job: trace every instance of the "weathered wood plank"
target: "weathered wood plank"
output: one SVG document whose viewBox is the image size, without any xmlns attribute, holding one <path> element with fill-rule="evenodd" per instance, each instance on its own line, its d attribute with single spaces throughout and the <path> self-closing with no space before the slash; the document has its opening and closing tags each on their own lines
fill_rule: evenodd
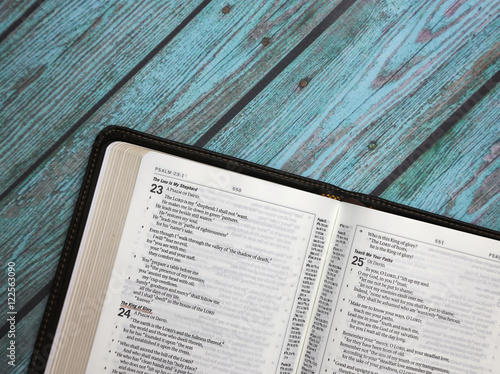
<svg viewBox="0 0 500 374">
<path fill-rule="evenodd" d="M 202 1 L 172 2 L 127 1 L 117 0 L 112 2 L 99 0 L 73 1 L 47 0 L 12 34 L 0 46 L 0 82 L 0 122 L 2 126 L 0 156 L 0 186 L 4 189 L 23 173 L 41 154 L 55 142 L 87 111 L 168 35 Z"/>
<path fill-rule="evenodd" d="M 124 125 L 133 127 L 140 123 L 153 132 L 162 127 L 169 128 L 168 135 L 176 140 L 193 143 L 257 82 L 317 25 L 340 1 L 317 0 L 273 1 L 261 0 L 235 3 L 228 14 L 221 16 L 219 11 L 227 2 L 219 1 L 210 4 L 203 13 L 187 26 L 183 33 L 149 64 L 118 94 L 113 97 L 88 123 L 93 126 L 103 124 Z M 270 44 L 264 45 L 261 40 L 265 37 L 270 39 Z"/>
<path fill-rule="evenodd" d="M 422 156 L 383 193 L 382 197 L 405 204 L 453 217 L 497 230 L 500 229 L 500 86 L 498 86 L 480 102 L 447 134 Z"/>
<path fill-rule="evenodd" d="M 442 123 L 471 95 L 500 68 L 500 23 L 498 2 L 439 2 L 428 1 L 398 12 L 385 3 L 371 1 L 357 4 L 346 13 L 341 22 L 335 25 L 271 84 L 220 133 L 208 144 L 208 148 L 326 181 L 348 188 L 368 193 Z M 310 77 L 307 87 L 300 89 L 297 83 L 301 77 Z M 367 146 L 374 140 L 378 146 L 371 152 Z M 348 26 L 353 31 L 345 35 Z"/>
<path fill-rule="evenodd" d="M 41 2 L 41 0 L 4 0 L 0 2 L 0 34 L 4 33 L 10 27 L 24 16 L 25 12 L 26 12 L 31 8 Z"/>
</svg>

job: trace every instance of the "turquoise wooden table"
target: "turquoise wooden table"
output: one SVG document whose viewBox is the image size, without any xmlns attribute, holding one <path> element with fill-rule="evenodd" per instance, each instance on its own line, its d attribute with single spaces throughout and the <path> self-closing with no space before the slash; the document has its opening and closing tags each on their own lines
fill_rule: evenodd
<svg viewBox="0 0 500 374">
<path fill-rule="evenodd" d="M 25 372 L 32 350 L 91 146 L 96 134 L 107 125 L 121 125 L 260 163 L 500 231 L 500 2 L 493 0 L 274 0 L 207 1 L 67 0 L 4 0 L 0 5 L 0 207 L 2 350 L 1 372 Z M 7 366 L 7 263 L 15 262 L 16 294 L 15 367 Z"/>
</svg>

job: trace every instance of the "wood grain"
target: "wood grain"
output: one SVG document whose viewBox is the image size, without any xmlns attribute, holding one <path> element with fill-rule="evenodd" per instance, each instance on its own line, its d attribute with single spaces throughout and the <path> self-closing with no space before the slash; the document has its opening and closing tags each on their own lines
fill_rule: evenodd
<svg viewBox="0 0 500 374">
<path fill-rule="evenodd" d="M 423 155 L 383 193 L 382 197 L 408 205 L 417 206 L 422 209 L 453 217 L 497 230 L 500 228 L 500 108 L 500 86 L 498 86 L 479 103 L 448 133 L 428 151 Z"/>
<path fill-rule="evenodd" d="M 54 143 L 87 111 L 163 39 L 199 4 L 201 0 L 179 3 L 174 2 L 122 1 L 69 1 L 47 0 L 12 34 L 0 46 L 0 81 L 4 82 L 0 87 L 0 121 L 2 125 L 0 161 L 0 185 L 4 189 L 23 173 L 48 148 Z"/>
<path fill-rule="evenodd" d="M 0 2 L 0 35 L 5 32 L 14 25 L 19 22 L 25 17 L 26 13 L 31 8 L 36 6 L 44 0 L 4 0 Z"/>
<path fill-rule="evenodd" d="M 192 144 L 277 63 L 305 37 L 340 1 L 333 1 L 265 1 L 236 2 L 228 14 L 222 16 L 220 11 L 225 1 L 212 2 L 201 15 L 185 28 L 182 34 L 154 59 L 118 94 L 113 97 L 88 123 L 92 126 L 106 124 L 123 125 L 134 127 L 139 123 L 153 133 L 166 129 L 164 134 L 176 140 Z M 265 37 L 270 38 L 270 44 L 264 45 L 261 40 Z M 203 34 L 198 30 L 207 30 Z"/>
<path fill-rule="evenodd" d="M 452 1 L 438 3 L 431 1 L 408 8 L 390 9 L 387 4 L 376 2 L 357 3 L 345 16 L 343 22 L 335 25 L 312 46 L 310 51 L 295 62 L 248 106 L 209 144 L 209 148 L 336 184 L 348 189 L 369 192 L 458 107 L 500 68 L 499 58 L 500 50 L 498 42 L 500 33 L 499 19 L 491 14 L 498 14 L 499 4 L 494 2 L 481 2 L 458 4 Z M 309 77 L 309 84 L 303 90 L 297 86 L 300 77 Z M 343 24 L 349 25 L 354 31 L 347 42 Z M 366 146 L 375 141 L 377 145 L 372 152 Z"/>
</svg>

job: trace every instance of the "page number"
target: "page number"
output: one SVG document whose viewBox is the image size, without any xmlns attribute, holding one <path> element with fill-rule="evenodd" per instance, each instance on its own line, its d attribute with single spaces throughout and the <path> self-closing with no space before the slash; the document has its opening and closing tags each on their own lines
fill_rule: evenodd
<svg viewBox="0 0 500 374">
<path fill-rule="evenodd" d="M 444 245 L 444 240 L 440 239 L 435 239 L 435 244 L 442 245 Z"/>
</svg>

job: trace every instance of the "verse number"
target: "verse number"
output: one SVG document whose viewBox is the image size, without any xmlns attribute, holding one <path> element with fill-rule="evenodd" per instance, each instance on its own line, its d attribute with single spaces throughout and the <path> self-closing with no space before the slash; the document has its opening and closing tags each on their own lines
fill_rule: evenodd
<svg viewBox="0 0 500 374">
<path fill-rule="evenodd" d="M 128 319 L 130 316 L 130 309 L 126 310 L 125 308 L 119 308 L 119 311 L 118 316 L 120 317 L 124 317 L 125 315 Z"/>
<path fill-rule="evenodd" d="M 152 184 L 150 192 L 160 194 L 162 194 L 163 190 L 163 186 L 162 185 Z"/>
<path fill-rule="evenodd" d="M 364 258 L 363 257 L 353 256 L 353 261 L 351 263 L 352 265 L 363 266 L 364 262 Z"/>
</svg>

